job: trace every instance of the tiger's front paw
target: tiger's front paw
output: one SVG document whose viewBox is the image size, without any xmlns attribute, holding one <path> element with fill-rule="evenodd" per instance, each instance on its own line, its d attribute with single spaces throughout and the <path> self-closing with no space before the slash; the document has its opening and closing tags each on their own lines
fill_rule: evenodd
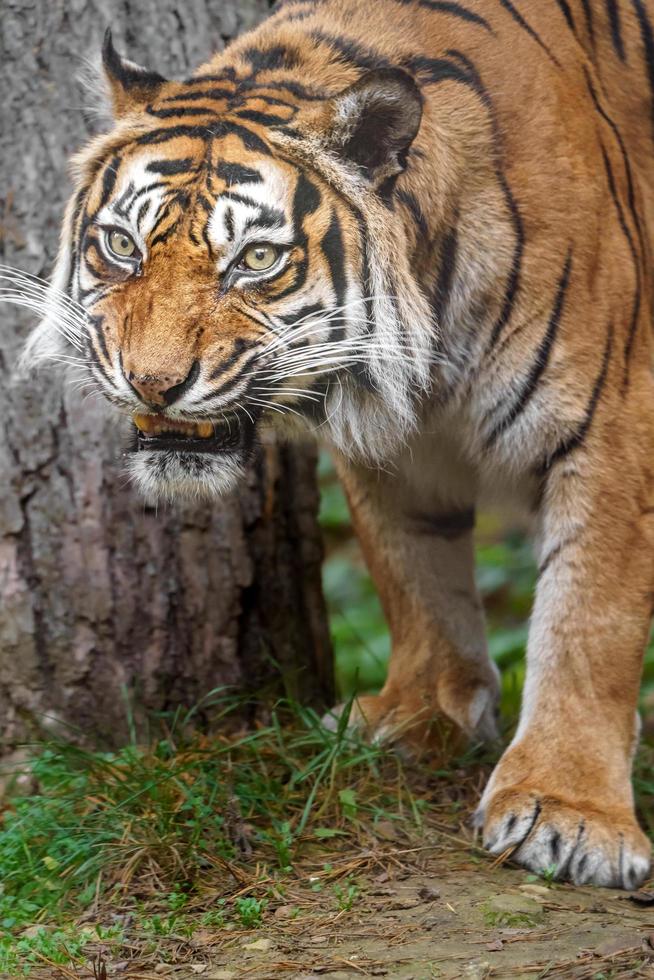
<svg viewBox="0 0 654 980">
<path fill-rule="evenodd" d="M 638 887 L 646 877 L 650 869 L 651 847 L 648 839 L 640 829 L 634 816 L 626 809 L 614 810 L 584 803 L 568 802 L 523 784 L 518 787 L 506 787 L 491 795 L 484 807 L 476 815 L 476 822 L 483 827 L 484 845 L 495 855 L 512 849 L 511 858 L 531 870 L 541 874 L 546 871 L 558 880 L 570 880 L 577 885 L 588 884 L 632 890 Z"/>
</svg>

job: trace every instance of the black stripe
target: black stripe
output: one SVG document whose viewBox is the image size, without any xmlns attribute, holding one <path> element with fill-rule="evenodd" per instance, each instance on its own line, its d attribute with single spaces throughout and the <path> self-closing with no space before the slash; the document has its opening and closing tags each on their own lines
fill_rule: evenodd
<svg viewBox="0 0 654 980">
<path fill-rule="evenodd" d="M 318 187 L 308 178 L 304 172 L 300 171 L 298 175 L 293 204 L 293 222 L 297 233 L 301 235 L 303 230 L 303 221 L 306 216 L 315 212 L 321 203 L 322 197 Z"/>
<path fill-rule="evenodd" d="M 308 249 L 307 245 L 308 237 L 304 228 L 304 219 L 310 214 L 314 213 L 320 205 L 322 196 L 317 186 L 308 178 L 304 172 L 299 171 L 293 201 L 293 223 L 296 245 L 304 250 L 304 258 L 296 263 L 294 279 L 283 291 L 272 298 L 277 301 L 293 293 L 303 286 L 306 281 L 308 269 Z"/>
<path fill-rule="evenodd" d="M 153 238 L 150 243 L 150 248 L 153 249 L 156 245 L 166 242 L 175 232 L 179 225 L 179 219 L 177 219 L 166 229 Z"/>
<path fill-rule="evenodd" d="M 572 32 L 576 37 L 576 29 L 573 16 L 569 5 L 568 0 L 556 0 L 557 3 L 562 13 L 566 20 L 569 27 Z"/>
<path fill-rule="evenodd" d="M 214 169 L 218 177 L 225 181 L 228 185 L 250 183 L 261 183 L 263 179 L 260 173 L 256 170 L 237 163 L 225 161 L 220 161 Z"/>
<path fill-rule="evenodd" d="M 455 226 L 447 231 L 443 238 L 439 258 L 439 270 L 433 296 L 433 306 L 436 325 L 439 326 L 448 303 L 455 272 L 458 242 L 458 233 Z"/>
<path fill-rule="evenodd" d="M 118 214 L 123 217 L 128 217 L 128 208 L 126 208 L 127 202 L 130 197 L 132 197 L 135 192 L 135 186 L 133 182 L 129 180 L 127 187 L 120 196 L 113 202 L 112 209 Z"/>
<path fill-rule="evenodd" d="M 312 316 L 316 314 L 322 314 L 326 311 L 323 303 L 310 303 L 304 305 L 297 310 L 290 314 L 281 315 L 280 318 L 284 324 L 289 325 L 296 324 L 299 320 L 306 321 Z M 303 344 L 304 340 L 299 342 Z M 304 326 L 304 321 L 301 325 Z"/>
<path fill-rule="evenodd" d="M 564 549 L 577 542 L 578 542 L 582 532 L 577 532 L 570 537 L 560 542 L 551 549 L 538 568 L 538 577 L 540 578 L 544 574 L 555 558 L 559 556 Z"/>
<path fill-rule="evenodd" d="M 93 342 L 94 335 L 110 367 L 112 363 L 108 352 L 101 327 L 103 317 L 90 317 L 94 330 L 94 334 L 88 333 L 86 339 L 86 350 L 93 364 L 99 371 L 108 384 L 115 390 L 117 387 L 104 364 Z M 99 322 L 93 323 L 94 320 Z"/>
<path fill-rule="evenodd" d="M 315 29 L 310 32 L 310 39 L 315 42 L 325 44 L 343 60 L 361 68 L 372 69 L 393 67 L 391 62 L 378 53 L 369 48 L 365 48 L 350 38 L 327 33 L 321 30 Z"/>
<path fill-rule="evenodd" d="M 235 234 L 234 215 L 232 207 L 226 207 L 224 214 L 224 222 L 228 240 L 230 242 L 234 240 Z"/>
<path fill-rule="evenodd" d="M 627 385 L 630 371 L 630 356 L 633 345 L 638 324 L 641 302 L 641 272 L 639 259 L 632 235 L 627 225 L 621 202 L 618 195 L 613 173 L 607 153 L 601 141 L 600 146 L 611 196 L 615 206 L 620 226 L 629 248 L 634 266 L 636 280 L 632 313 L 628 334 L 624 349 L 624 364 L 623 391 Z"/>
<path fill-rule="evenodd" d="M 419 238 L 424 240 L 429 238 L 430 230 L 425 216 L 415 195 L 408 191 L 403 189 L 397 189 L 395 192 L 396 197 L 408 208 L 416 225 Z"/>
<path fill-rule="evenodd" d="M 261 125 L 268 126 L 284 125 L 289 122 L 289 117 L 284 117 L 270 113 L 265 113 L 260 111 L 248 109 L 240 109 L 235 112 L 238 117 Z"/>
<path fill-rule="evenodd" d="M 241 365 L 241 369 L 236 372 L 233 377 L 223 382 L 217 390 L 209 393 L 201 398 L 201 402 L 208 402 L 228 392 L 238 385 L 243 379 L 243 368 L 247 367 L 252 361 L 256 359 L 256 354 L 253 357 L 249 358 Z M 245 391 L 241 392 L 241 398 L 246 394 L 247 386 L 252 382 L 247 382 Z M 214 381 L 221 375 L 219 373 L 215 375 Z"/>
<path fill-rule="evenodd" d="M 215 106 L 178 106 L 160 109 L 156 109 L 151 106 L 146 106 L 146 112 L 153 117 L 162 119 L 173 118 L 184 118 L 209 115 L 214 117 L 218 111 Z"/>
<path fill-rule="evenodd" d="M 261 153 L 265 155 L 271 155 L 271 150 L 267 143 L 258 135 L 248 128 L 229 120 L 225 120 L 218 123 L 212 124 L 212 134 L 218 138 L 222 138 L 227 135 L 232 134 L 237 135 L 248 150 Z"/>
<path fill-rule="evenodd" d="M 338 215 L 334 212 L 331 219 L 330 224 L 321 241 L 320 245 L 328 264 L 335 296 L 335 306 L 340 308 L 345 302 L 347 291 L 347 278 L 342 234 Z M 337 322 L 341 325 L 329 331 L 329 340 L 341 340 L 345 333 L 343 323 L 344 311 L 339 311 Z"/>
<path fill-rule="evenodd" d="M 163 143 L 175 138 L 182 137 L 198 138 L 204 141 L 211 135 L 208 127 L 184 125 L 180 125 L 163 128 L 153 129 L 143 134 L 135 140 L 137 145 L 150 145 Z"/>
<path fill-rule="evenodd" d="M 515 236 L 515 246 L 510 269 L 508 275 L 503 303 L 497 319 L 492 329 L 488 349 L 489 351 L 495 346 L 511 317 L 520 286 L 522 263 L 525 245 L 525 238 L 523 222 L 518 206 L 500 164 L 502 157 L 502 138 L 493 103 L 473 63 L 461 52 L 455 50 L 447 52 L 448 57 L 456 58 L 465 69 L 465 74 L 456 80 L 471 86 L 488 111 L 492 127 L 497 160 L 496 175 L 504 196 Z"/>
<path fill-rule="evenodd" d="M 503 173 L 498 170 L 497 175 L 500 182 L 509 211 L 516 239 L 516 243 L 507 281 L 503 305 L 497 320 L 492 328 L 489 350 L 496 344 L 511 317 L 520 286 L 522 263 L 525 245 L 525 238 L 523 222 L 513 194 Z"/>
<path fill-rule="evenodd" d="M 594 385 L 586 410 L 584 418 L 576 431 L 560 444 L 554 452 L 544 463 L 541 468 L 541 473 L 544 474 L 551 469 L 554 464 L 582 445 L 591 427 L 602 390 L 606 381 L 613 343 L 613 325 L 610 325 L 604 351 L 601 368 Z"/>
<path fill-rule="evenodd" d="M 210 215 L 213 213 L 214 208 L 212 204 L 206 197 L 202 192 L 198 192 L 197 199 L 200 204 L 205 212 Z"/>
<path fill-rule="evenodd" d="M 466 510 L 442 514 L 416 513 L 410 515 L 411 519 L 416 524 L 415 530 L 449 540 L 455 540 L 474 529 L 475 525 L 475 510 L 471 508 Z"/>
<path fill-rule="evenodd" d="M 519 12 L 510 0 L 499 0 L 502 7 L 510 14 L 513 19 L 542 49 L 556 66 L 560 68 L 560 63 L 540 37 Z"/>
<path fill-rule="evenodd" d="M 322 101 L 326 98 L 328 98 L 330 93 L 323 90 L 319 91 L 314 89 L 310 90 L 296 81 L 286 80 L 277 80 L 251 85 L 246 82 L 240 87 L 246 90 L 262 87 L 267 90 L 278 91 L 286 90 L 291 94 L 306 101 Z"/>
<path fill-rule="evenodd" d="M 179 159 L 164 159 L 155 161 L 151 161 L 146 164 L 146 172 L 157 174 L 163 176 L 170 176 L 195 170 L 193 158 L 181 158 Z"/>
<path fill-rule="evenodd" d="M 195 91 L 180 93 L 176 95 L 166 97 L 163 101 L 169 103 L 179 101 L 195 101 L 203 99 L 220 99 L 233 97 L 233 90 L 224 88 L 210 88 L 202 91 Z"/>
<path fill-rule="evenodd" d="M 241 337 L 234 340 L 231 354 L 226 359 L 222 360 L 219 366 L 212 371 L 207 380 L 213 381 L 230 368 L 240 359 L 243 353 L 259 343 L 255 340 L 250 340 Z"/>
<path fill-rule="evenodd" d="M 594 23 L 592 7 L 591 4 L 591 0 L 581 0 L 586 21 L 587 29 L 591 42 L 594 48 L 595 40 Z"/>
<path fill-rule="evenodd" d="M 208 233 L 208 223 L 204 222 L 202 226 L 202 230 L 201 235 L 207 249 L 209 256 L 212 261 L 215 260 L 215 253 L 214 249 L 213 244 L 210 239 Z"/>
<path fill-rule="evenodd" d="M 620 12 L 618 4 L 618 0 L 606 0 L 606 5 L 611 31 L 611 36 L 614 48 L 621 61 L 625 63 L 625 53 L 621 30 Z"/>
<path fill-rule="evenodd" d="M 654 126 L 654 36 L 648 16 L 642 0 L 632 0 L 632 2 L 638 18 L 641 36 L 644 48 L 646 65 L 650 91 L 652 121 Z"/>
<path fill-rule="evenodd" d="M 183 80 L 183 84 L 189 86 L 193 86 L 209 82 L 214 83 L 235 82 L 236 78 L 236 70 L 231 66 L 226 66 L 221 74 L 201 74 L 190 77 Z"/>
<path fill-rule="evenodd" d="M 584 74 L 595 108 L 611 129 L 619 146 L 624 165 L 628 188 L 628 205 L 638 236 L 642 254 L 647 254 L 642 225 L 635 203 L 634 186 L 630 161 L 622 135 L 614 121 L 602 106 L 590 76 L 587 66 L 583 66 Z"/>
<path fill-rule="evenodd" d="M 299 108 L 296 104 L 278 97 L 270 96 L 261 90 L 269 88 L 268 83 L 260 83 L 256 85 L 247 84 L 244 91 L 239 91 L 238 96 L 231 100 L 233 107 L 242 106 L 246 107 L 248 102 L 253 101 L 259 101 L 272 106 L 281 106 L 291 111 L 292 115 L 296 114 Z"/>
<path fill-rule="evenodd" d="M 211 137 L 222 138 L 230 134 L 238 135 L 248 149 L 270 155 L 270 149 L 265 141 L 246 127 L 232 121 L 222 119 L 207 126 L 180 125 L 154 129 L 141 135 L 135 141 L 137 145 L 149 145 L 160 144 L 181 137 L 197 138 L 205 141 Z"/>
<path fill-rule="evenodd" d="M 563 312 L 565 297 L 569 282 L 572 263 L 572 253 L 569 248 L 559 283 L 553 307 L 546 332 L 539 345 L 528 376 L 516 400 L 510 409 L 499 422 L 497 422 L 485 441 L 485 448 L 490 449 L 500 436 L 507 431 L 529 404 L 548 365 L 550 355 L 556 336 Z"/>
<path fill-rule="evenodd" d="M 138 211 L 136 219 L 136 226 L 138 231 L 140 232 L 143 219 L 149 210 L 151 203 L 150 201 L 144 201 Z"/>
<path fill-rule="evenodd" d="M 107 164 L 104 170 L 102 178 L 102 189 L 100 203 L 95 213 L 97 214 L 107 203 L 112 193 L 116 183 L 117 177 L 117 172 L 121 162 L 119 156 L 114 156 Z"/>
<path fill-rule="evenodd" d="M 245 194 L 242 194 L 236 191 L 226 190 L 220 196 L 221 199 L 228 199 L 245 205 L 254 208 L 259 208 L 260 206 L 259 202 Z"/>
<path fill-rule="evenodd" d="M 417 5 L 435 12 L 445 13 L 468 22 L 482 27 L 492 33 L 492 29 L 488 21 L 482 16 L 469 10 L 460 3 L 447 0 L 418 0 Z M 408 5 L 414 3 L 414 0 L 394 0 L 403 5 Z"/>
<path fill-rule="evenodd" d="M 253 47 L 241 52 L 241 57 L 247 60 L 255 74 L 264 71 L 287 69 L 296 69 L 301 63 L 302 59 L 300 51 L 296 48 L 291 48 L 284 45 L 277 45 L 264 50 Z"/>
<path fill-rule="evenodd" d="M 149 232 L 150 236 L 155 236 L 162 224 L 170 215 L 174 203 L 170 201 L 163 205 L 158 213 L 154 224 Z"/>
<path fill-rule="evenodd" d="M 263 228 L 282 228 L 286 223 L 286 218 L 284 213 L 280 210 L 264 204 L 257 205 L 257 213 L 249 218 L 248 217 L 243 230 L 247 230 L 255 226 L 259 226 Z"/>
</svg>

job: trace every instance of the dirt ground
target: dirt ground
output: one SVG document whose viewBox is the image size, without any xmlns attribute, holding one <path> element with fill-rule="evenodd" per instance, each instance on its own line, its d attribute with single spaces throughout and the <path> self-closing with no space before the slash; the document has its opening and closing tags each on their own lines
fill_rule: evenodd
<svg viewBox="0 0 654 980">
<path fill-rule="evenodd" d="M 204 980 L 275 980 L 282 977 L 294 980 L 351 980 L 355 977 L 387 977 L 402 980 L 428 980 L 432 978 L 587 978 L 593 980 L 654 976 L 654 892 L 631 896 L 622 892 L 544 883 L 520 870 L 496 866 L 475 853 L 461 854 L 459 849 L 437 853 L 427 844 L 408 848 L 385 846 L 323 866 L 270 902 L 262 926 L 252 930 L 200 928 L 189 939 L 171 935 L 148 955 L 142 947 L 133 959 L 117 959 L 96 949 L 95 976 L 131 980 L 189 980 L 200 976 Z M 39 977 L 93 978 L 93 963 L 87 969 L 72 968 L 37 971 Z"/>
<path fill-rule="evenodd" d="M 640 907 L 620 893 L 562 887 L 550 888 L 527 882 L 525 873 L 503 870 L 489 871 L 479 867 L 446 868 L 428 860 L 420 873 L 381 874 L 365 881 L 365 896 L 349 912 L 306 919 L 290 932 L 284 920 L 286 905 L 277 908 L 275 925 L 255 937 L 239 937 L 212 955 L 209 947 L 197 961 L 207 969 L 171 968 L 160 973 L 184 978 L 199 975 L 216 980 L 236 980 L 241 977 L 268 978 L 283 976 L 306 980 L 315 977 L 347 980 L 355 976 L 384 976 L 406 980 L 425 980 L 429 978 L 654 976 L 654 953 L 648 938 L 654 939 L 654 908 Z"/>
</svg>

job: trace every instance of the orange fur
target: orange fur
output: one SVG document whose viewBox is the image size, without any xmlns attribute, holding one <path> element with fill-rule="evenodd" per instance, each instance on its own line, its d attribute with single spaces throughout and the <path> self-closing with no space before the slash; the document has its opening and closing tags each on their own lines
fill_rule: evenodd
<svg viewBox="0 0 654 980">
<path fill-rule="evenodd" d="M 375 0 L 293 0 L 239 40 L 186 81 L 167 82 L 108 56 L 116 127 L 78 157 L 76 206 L 71 208 L 58 275 L 97 319 L 91 346 L 96 372 L 116 381 L 120 369 L 156 413 L 199 364 L 208 392 L 241 384 L 244 356 L 276 341 L 268 317 L 288 313 L 293 294 L 327 289 L 336 310 L 339 274 L 357 294 L 340 320 L 359 339 L 369 329 L 371 347 L 356 366 L 343 362 L 320 394 L 326 407 L 316 430 L 335 446 L 355 522 L 388 616 L 394 647 L 388 682 L 379 697 L 360 699 L 357 717 L 373 734 L 433 752 L 444 736 L 491 737 L 498 682 L 486 654 L 481 607 L 474 588 L 470 515 L 481 494 L 509 495 L 532 516 L 541 568 L 530 635 L 524 709 L 517 735 L 492 776 L 478 812 L 487 844 L 496 853 L 512 848 L 518 860 L 538 871 L 554 863 L 559 877 L 634 888 L 647 872 L 650 847 L 635 820 L 630 778 L 641 661 L 650 621 L 654 567 L 654 392 L 651 369 L 652 235 L 654 228 L 654 5 L 650 0 L 590 1 L 494 0 Z M 225 205 L 219 239 L 216 209 L 233 193 L 225 162 L 260 174 L 237 186 L 243 199 L 265 184 L 268 227 L 296 229 L 278 278 L 217 288 L 216 269 L 228 281 L 230 213 Z M 104 256 L 96 216 L 154 162 L 167 193 L 139 275 L 121 271 Z M 314 346 L 316 361 L 299 366 L 271 397 L 274 406 L 305 409 L 323 347 Z M 221 409 L 185 409 L 178 416 L 220 418 Z M 94 278 L 107 287 L 86 301 L 81 286 Z M 124 388 L 109 395 L 134 410 L 133 394 Z M 264 425 L 276 412 L 245 402 Z M 42 332 L 29 349 L 38 355 Z"/>
</svg>

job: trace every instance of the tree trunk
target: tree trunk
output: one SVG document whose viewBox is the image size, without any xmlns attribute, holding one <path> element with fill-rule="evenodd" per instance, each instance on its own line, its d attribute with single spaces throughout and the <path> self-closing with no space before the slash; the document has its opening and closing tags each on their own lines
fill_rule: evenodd
<svg viewBox="0 0 654 980">
<path fill-rule="evenodd" d="M 316 519 L 315 459 L 308 449 L 266 447 L 257 458 L 239 492 L 214 504 L 152 509 L 125 482 L 114 414 L 100 400 L 84 400 L 52 374 L 17 382 L 12 373 L 31 320 L 2 305 L 0 341 L 0 733 L 5 754 L 19 743 L 71 724 L 95 744 L 118 745 L 149 714 L 195 704 L 217 687 L 251 696 L 242 718 L 251 721 L 267 702 L 253 697 L 264 690 L 272 698 L 285 690 L 314 703 L 328 702 L 331 691 L 330 649 L 320 585 L 321 544 Z M 2 0 L 0 64 L 2 135 L 0 234 L 6 263 L 45 277 L 52 266 L 64 200 L 69 191 L 66 160 L 93 130 L 83 107 L 85 94 L 76 81 L 85 58 L 95 56 L 109 23 L 117 46 L 129 57 L 172 77 L 201 64 L 232 35 L 253 25 L 269 8 L 263 0 L 141 0 L 137 3 L 91 0 Z"/>
</svg>

